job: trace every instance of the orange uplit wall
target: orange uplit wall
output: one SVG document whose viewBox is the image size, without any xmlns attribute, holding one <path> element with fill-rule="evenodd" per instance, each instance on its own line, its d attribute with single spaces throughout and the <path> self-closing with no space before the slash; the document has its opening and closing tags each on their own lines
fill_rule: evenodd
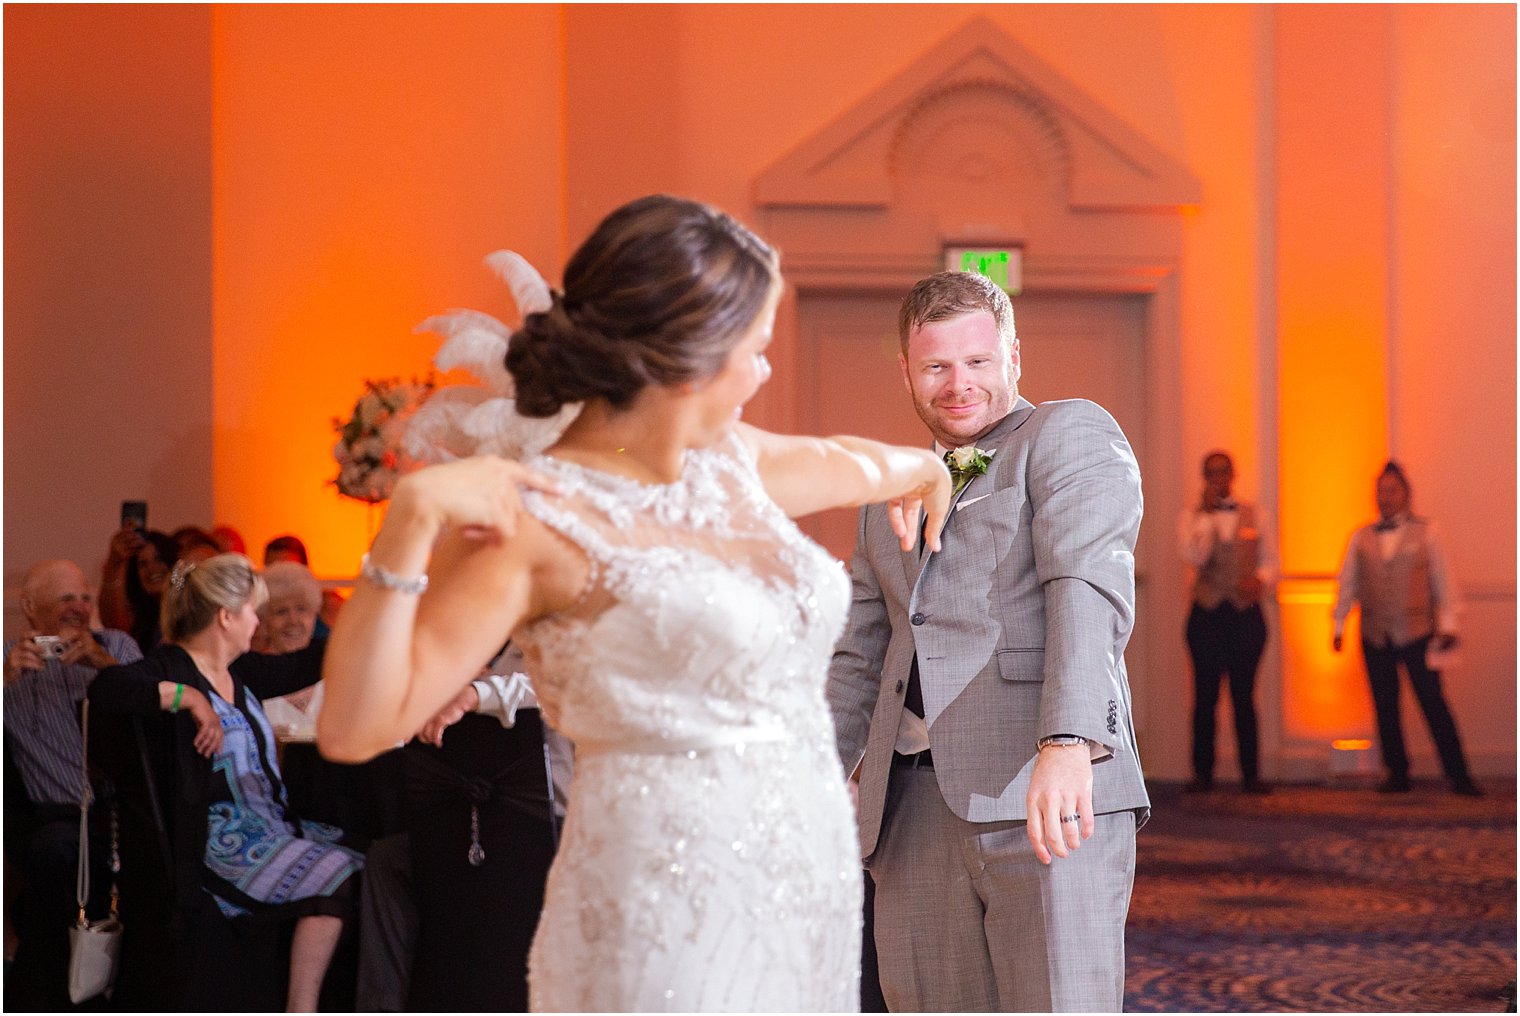
<svg viewBox="0 0 1520 1016">
<path fill-rule="evenodd" d="M 1217 447 L 1229 450 L 1236 466 L 1236 495 L 1264 505 L 1276 515 L 1275 496 L 1272 348 L 1274 322 L 1267 297 L 1272 278 L 1273 202 L 1269 175 L 1275 136 L 1262 66 L 1271 53 L 1272 21 L 1267 10 L 1229 5 L 1164 7 L 1166 56 L 1179 126 L 1179 155 L 1204 180 L 1205 194 L 1201 207 L 1189 213 L 1181 273 L 1187 281 L 1183 294 L 1181 385 L 1183 400 L 1182 493 L 1188 502 L 1199 496 L 1203 455 Z M 1219 59 L 1189 59 L 1186 54 L 1206 49 Z"/>
<path fill-rule="evenodd" d="M 754 180 L 972 20 L 982 17 L 1197 178 L 1203 197 L 1183 214 L 1175 291 L 1176 349 L 1147 368 L 1174 372 L 1178 441 L 1149 450 L 1146 526 L 1166 530 L 1197 495 L 1198 460 L 1214 446 L 1235 454 L 1239 491 L 1277 517 L 1285 581 L 1259 686 L 1267 776 L 1322 771 L 1331 738 L 1370 735 L 1372 713 L 1358 654 L 1329 650 L 1331 581 L 1349 531 L 1372 515 L 1371 477 L 1390 453 L 1407 460 L 1418 507 L 1440 524 L 1467 602 L 1465 665 L 1447 676 L 1455 712 L 1480 769 L 1515 771 L 1515 8 L 1501 5 L 570 5 L 6 6 L 5 526 L 7 586 L 42 551 L 97 563 L 121 497 L 148 496 L 159 524 L 230 522 L 255 546 L 285 530 L 304 537 L 324 578 L 351 576 L 375 520 L 334 492 L 331 417 L 348 415 L 365 378 L 424 374 L 437 341 L 411 332 L 424 317 L 457 306 L 509 314 L 507 297 L 480 259 L 511 245 L 556 277 L 567 253 L 606 211 L 656 189 L 705 198 L 754 223 Z M 1136 695 L 1158 704 L 1145 732 L 1146 768 L 1159 777 L 1185 775 L 1190 676 L 1182 644 L 1183 570 L 1171 559 L 1150 575 L 1152 640 L 1170 654 Z M 794 399 L 779 376 L 753 413 L 764 424 Z M 1416 722 L 1408 725 L 1417 768 L 1431 758 Z"/>
<path fill-rule="evenodd" d="M 1481 752 L 1514 745 L 1516 709 L 1516 385 L 1516 8 L 1512 5 L 1456 8 L 1412 4 L 1395 8 L 1392 60 L 1399 69 L 1392 95 L 1398 128 L 1392 145 L 1394 167 L 1391 362 L 1390 451 L 1405 463 L 1415 486 L 1415 510 L 1434 519 L 1441 532 L 1465 603 L 1462 624 L 1464 661 L 1443 675 L 1465 742 Z M 1371 470 L 1363 470 L 1365 498 L 1370 496 Z"/>
<path fill-rule="evenodd" d="M 411 330 L 431 314 L 466 306 L 510 317 L 511 301 L 481 262 L 486 253 L 509 246 L 545 267 L 561 262 L 562 111 L 560 14 L 553 6 L 481 5 L 216 6 L 213 19 L 214 59 L 215 515 L 257 544 L 286 531 L 305 539 L 318 575 L 351 576 L 371 534 L 369 508 L 334 494 L 331 417 L 349 417 L 365 378 L 425 375 L 438 340 Z"/>
<path fill-rule="evenodd" d="M 1284 654 L 1284 735 L 1310 742 L 1363 733 L 1369 720 L 1355 652 L 1337 656 L 1329 644 L 1335 575 L 1350 525 L 1367 514 L 1367 467 L 1387 454 L 1387 371 L 1390 159 L 1391 17 L 1386 7 L 1289 5 L 1276 10 L 1276 303 L 1278 315 L 1278 485 L 1283 583 L 1280 591 Z"/>
</svg>

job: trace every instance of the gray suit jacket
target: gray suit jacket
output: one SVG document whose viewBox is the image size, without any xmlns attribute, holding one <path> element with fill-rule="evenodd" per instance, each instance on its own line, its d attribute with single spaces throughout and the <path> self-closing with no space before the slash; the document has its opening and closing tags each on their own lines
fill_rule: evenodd
<svg viewBox="0 0 1520 1016">
<path fill-rule="evenodd" d="M 1143 508 L 1138 465 L 1120 428 L 1104 409 L 1083 399 L 1033 405 L 1021 398 L 1009 415 L 976 444 L 995 451 L 986 474 L 976 477 L 955 498 L 938 553 L 902 552 L 881 504 L 863 508 L 853 564 L 853 604 L 849 623 L 832 660 L 828 689 L 842 763 L 851 772 L 864 755 L 858 812 L 863 856 L 869 857 L 877 844 L 891 761 L 912 660 L 917 657 L 936 777 L 950 810 L 972 823 L 1026 819 L 1025 800 L 1040 736 L 1076 734 L 1103 744 L 1113 754 L 1094 766 L 1094 813 L 1136 809 L 1142 822 L 1150 807 L 1137 755 L 1123 652 L 1134 623 L 1134 549 Z"/>
</svg>

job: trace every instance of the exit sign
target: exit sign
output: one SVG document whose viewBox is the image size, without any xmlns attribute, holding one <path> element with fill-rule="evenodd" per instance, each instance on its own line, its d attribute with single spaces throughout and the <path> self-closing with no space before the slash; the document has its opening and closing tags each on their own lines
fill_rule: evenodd
<svg viewBox="0 0 1520 1016">
<path fill-rule="evenodd" d="M 974 272 L 986 276 L 1011 295 L 1018 295 L 1022 288 L 1022 250 L 1018 248 L 998 249 L 952 247 L 945 250 L 945 270 Z"/>
</svg>

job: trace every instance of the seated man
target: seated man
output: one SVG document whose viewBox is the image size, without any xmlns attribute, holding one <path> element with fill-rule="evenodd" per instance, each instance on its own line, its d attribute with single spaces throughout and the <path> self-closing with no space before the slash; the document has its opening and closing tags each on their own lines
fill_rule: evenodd
<svg viewBox="0 0 1520 1016">
<path fill-rule="evenodd" d="M 222 552 L 221 546 L 212 534 L 196 526 L 184 526 L 174 531 L 171 536 L 178 548 L 178 559 L 199 562 L 206 560 Z"/>
<path fill-rule="evenodd" d="M 296 536 L 287 534 L 271 539 L 265 546 L 263 563 L 267 566 L 280 561 L 292 561 L 309 566 L 308 554 L 304 543 Z"/>
<path fill-rule="evenodd" d="M 68 927 L 74 922 L 80 803 L 84 788 L 79 705 L 99 669 L 142 658 L 136 642 L 119 630 L 90 631 L 93 598 L 81 568 L 67 560 L 48 560 L 36 564 L 26 573 L 20 597 L 25 634 L 4 646 L 3 720 L 7 750 L 33 807 L 26 821 L 6 830 L 6 853 L 21 872 L 25 885 L 15 921 L 20 940 L 12 977 L 7 979 L 6 1008 L 57 1009 L 67 1008 Z M 91 878 L 97 891 L 109 888 L 105 850 L 95 850 L 103 869 Z M 16 803 L 7 801 L 7 814 L 12 814 Z"/>
<path fill-rule="evenodd" d="M 225 524 L 220 524 L 211 529 L 210 534 L 222 552 L 246 553 L 246 545 L 242 536 L 236 528 Z"/>
</svg>

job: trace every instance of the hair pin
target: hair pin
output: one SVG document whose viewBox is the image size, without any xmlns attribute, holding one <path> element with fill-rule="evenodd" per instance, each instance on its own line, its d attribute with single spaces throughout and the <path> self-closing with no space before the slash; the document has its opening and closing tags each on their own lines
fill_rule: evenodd
<svg viewBox="0 0 1520 1016">
<path fill-rule="evenodd" d="M 196 567 L 196 563 L 192 561 L 181 561 L 176 563 L 171 573 L 170 580 L 171 587 L 176 590 L 182 589 L 187 575 Z"/>
</svg>

